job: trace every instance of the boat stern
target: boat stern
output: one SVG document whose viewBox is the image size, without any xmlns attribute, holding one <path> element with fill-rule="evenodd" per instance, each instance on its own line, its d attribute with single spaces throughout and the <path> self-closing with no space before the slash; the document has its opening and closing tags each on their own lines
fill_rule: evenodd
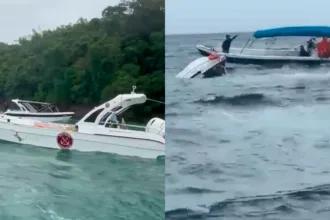
<svg viewBox="0 0 330 220">
<path fill-rule="evenodd" d="M 147 132 L 156 134 L 160 135 L 165 138 L 165 120 L 158 118 L 152 118 L 147 124 L 145 130 Z"/>
</svg>

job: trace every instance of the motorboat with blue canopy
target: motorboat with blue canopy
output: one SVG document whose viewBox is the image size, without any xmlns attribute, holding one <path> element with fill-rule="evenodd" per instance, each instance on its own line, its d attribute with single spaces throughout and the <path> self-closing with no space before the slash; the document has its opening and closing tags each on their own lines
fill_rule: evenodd
<svg viewBox="0 0 330 220">
<path fill-rule="evenodd" d="M 317 65 L 324 63 L 330 63 L 330 58 L 320 58 L 314 50 L 310 52 L 310 56 L 300 56 L 300 52 L 299 48 L 274 48 L 275 42 L 279 37 L 308 37 L 313 38 L 330 37 L 330 26 L 291 26 L 289 27 L 283 27 L 260 30 L 254 32 L 251 38 L 249 38 L 242 48 L 231 48 L 229 53 L 224 53 L 213 48 L 202 45 L 197 45 L 196 48 L 202 55 L 208 55 L 215 52 L 226 56 L 228 63 L 250 64 L 263 65 L 284 65 L 292 63 L 296 64 Z M 251 48 L 254 43 L 259 40 L 267 40 L 266 44 L 266 48 L 262 49 L 255 48 Z"/>
</svg>

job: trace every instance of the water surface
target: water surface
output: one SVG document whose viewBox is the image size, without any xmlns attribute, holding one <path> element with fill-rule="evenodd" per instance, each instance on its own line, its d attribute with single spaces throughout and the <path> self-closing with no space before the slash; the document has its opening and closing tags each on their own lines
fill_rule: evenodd
<svg viewBox="0 0 330 220">
<path fill-rule="evenodd" d="M 330 113 L 330 68 L 325 66 L 312 69 L 294 66 L 287 66 L 269 69 L 250 65 L 246 66 L 233 65 L 227 77 L 208 79 L 177 79 L 173 77 L 190 62 L 200 56 L 195 48 L 195 44 L 218 45 L 223 39 L 224 35 L 187 35 L 185 36 L 168 36 L 166 40 L 166 118 L 167 122 L 166 197 L 166 219 L 298 219 L 328 219 L 330 207 L 330 165 L 328 157 L 330 153 Z M 294 38 L 281 40 L 277 46 L 285 48 L 301 45 L 302 39 Z M 233 46 L 241 47 L 248 38 L 249 34 L 241 34 Z"/>
<path fill-rule="evenodd" d="M 103 153 L 85 153 L 74 151 L 61 151 L 24 145 L 13 144 L 0 141 L 0 220 L 24 219 L 43 220 L 75 220 L 144 219 L 148 220 L 164 219 L 164 160 L 147 160 Z"/>
</svg>

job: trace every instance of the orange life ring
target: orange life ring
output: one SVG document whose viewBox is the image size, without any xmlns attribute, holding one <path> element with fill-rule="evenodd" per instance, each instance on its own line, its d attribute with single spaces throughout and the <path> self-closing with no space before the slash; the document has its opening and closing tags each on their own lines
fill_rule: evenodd
<svg viewBox="0 0 330 220">
<path fill-rule="evenodd" d="M 219 58 L 219 55 L 214 53 L 212 53 L 208 56 L 209 60 L 214 60 Z"/>
</svg>

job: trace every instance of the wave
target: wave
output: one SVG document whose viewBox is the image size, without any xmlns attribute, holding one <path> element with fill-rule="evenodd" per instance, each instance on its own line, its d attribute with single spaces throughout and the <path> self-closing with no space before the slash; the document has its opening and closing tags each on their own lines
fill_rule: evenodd
<svg viewBox="0 0 330 220">
<path fill-rule="evenodd" d="M 165 117 L 176 116 L 177 116 L 180 114 L 173 112 L 169 113 L 165 113 Z"/>
<path fill-rule="evenodd" d="M 205 99 L 201 99 L 194 102 L 194 103 L 205 104 L 225 104 L 235 106 L 247 106 L 251 105 L 270 104 L 275 104 L 275 102 L 263 94 L 259 93 L 249 93 L 247 94 L 242 94 L 230 97 L 222 96 L 211 96 Z"/>
<path fill-rule="evenodd" d="M 174 194 L 178 194 L 176 193 L 183 194 L 205 194 L 212 193 L 210 194 L 219 193 L 223 193 L 223 191 L 218 190 L 214 190 L 205 188 L 193 187 L 186 187 L 182 189 L 177 189 L 173 191 Z"/>
<path fill-rule="evenodd" d="M 180 208 L 172 210 L 166 211 L 165 214 L 166 219 L 170 220 L 201 219 L 211 219 L 230 218 L 242 218 L 246 219 L 253 218 L 253 219 L 257 218 L 263 219 L 270 216 L 276 219 L 276 216 L 282 216 L 286 214 L 298 214 L 311 207 L 300 207 L 307 201 L 311 201 L 323 203 L 322 201 L 326 199 L 330 199 L 330 184 L 326 184 L 318 186 L 305 188 L 301 190 L 291 191 L 280 191 L 272 195 L 265 195 L 250 197 L 244 197 L 225 200 L 214 204 L 207 208 L 209 209 L 203 212 L 185 208 Z M 315 211 L 315 213 L 329 212 L 328 208 L 321 208 Z M 300 203 L 300 206 L 296 205 Z"/>
<path fill-rule="evenodd" d="M 166 52 L 165 57 L 169 58 L 172 57 L 176 57 L 176 55 L 174 54 L 167 54 Z"/>
<path fill-rule="evenodd" d="M 202 110 L 197 110 L 194 112 L 179 112 L 181 113 L 175 112 L 167 112 L 165 113 L 165 117 L 179 117 L 177 116 L 181 117 L 186 116 L 184 117 L 189 116 L 195 116 L 202 112 Z"/>
</svg>

